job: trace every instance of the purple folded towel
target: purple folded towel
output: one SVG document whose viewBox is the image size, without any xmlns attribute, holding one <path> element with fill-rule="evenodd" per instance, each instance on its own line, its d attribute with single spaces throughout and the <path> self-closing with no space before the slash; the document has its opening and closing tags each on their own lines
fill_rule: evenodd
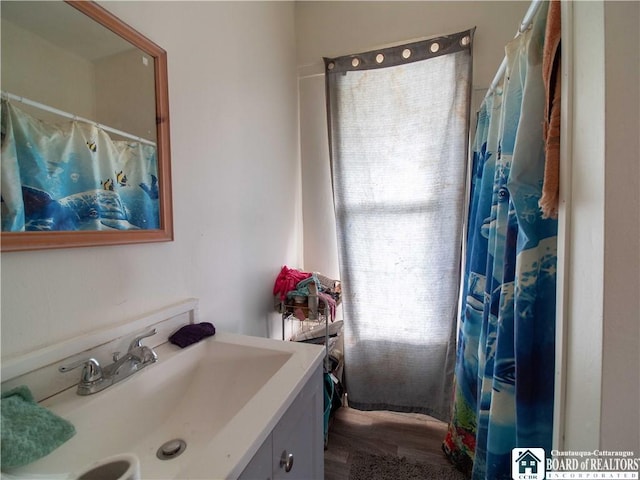
<svg viewBox="0 0 640 480">
<path fill-rule="evenodd" d="M 182 348 L 184 348 L 190 345 L 198 342 L 204 338 L 215 335 L 215 327 L 209 321 L 196 324 L 190 324 L 182 327 L 168 338 L 170 342 Z"/>
</svg>

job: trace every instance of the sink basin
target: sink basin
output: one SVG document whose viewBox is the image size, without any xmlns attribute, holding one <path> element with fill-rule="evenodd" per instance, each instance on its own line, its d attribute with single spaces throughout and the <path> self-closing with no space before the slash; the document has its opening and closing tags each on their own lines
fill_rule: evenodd
<svg viewBox="0 0 640 480">
<path fill-rule="evenodd" d="M 323 350 L 316 346 L 218 332 L 217 335 L 185 349 L 166 343 L 156 348 L 158 362 L 104 391 L 85 397 L 76 395 L 75 388 L 68 389 L 40 403 L 76 426 L 77 434 L 49 455 L 33 463 L 10 472 L 15 475 L 61 475 L 79 471 L 100 459 L 124 453 L 131 453 L 139 457 L 141 474 L 143 479 L 194 478 L 236 478 L 321 361 Z M 160 460 L 155 454 L 164 443 L 180 438 L 187 444 L 184 453 L 167 460 Z"/>
</svg>

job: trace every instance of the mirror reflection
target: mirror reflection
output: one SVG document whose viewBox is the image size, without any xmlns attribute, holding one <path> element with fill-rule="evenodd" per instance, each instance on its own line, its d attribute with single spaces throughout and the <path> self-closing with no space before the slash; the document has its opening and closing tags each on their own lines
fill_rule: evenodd
<svg viewBox="0 0 640 480">
<path fill-rule="evenodd" d="M 159 197 L 154 58 L 74 8 L 61 1 L 17 1 L 1 3 L 2 171 L 2 232 L 17 232 L 161 229 L 161 217 Z"/>
</svg>

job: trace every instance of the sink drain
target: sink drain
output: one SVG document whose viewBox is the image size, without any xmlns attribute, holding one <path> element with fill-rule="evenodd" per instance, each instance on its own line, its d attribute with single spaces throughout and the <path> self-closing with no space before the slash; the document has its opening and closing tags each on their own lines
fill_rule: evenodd
<svg viewBox="0 0 640 480">
<path fill-rule="evenodd" d="M 185 451 L 187 445 L 185 441 L 181 439 L 174 439 L 164 443 L 157 451 L 156 455 L 158 459 L 165 460 L 169 460 L 175 458 L 180 455 Z"/>
</svg>

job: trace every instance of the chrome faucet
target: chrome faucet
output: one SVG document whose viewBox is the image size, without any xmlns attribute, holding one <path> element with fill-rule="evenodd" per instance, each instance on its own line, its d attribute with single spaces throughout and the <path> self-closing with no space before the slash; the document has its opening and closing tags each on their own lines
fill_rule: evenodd
<svg viewBox="0 0 640 480">
<path fill-rule="evenodd" d="M 157 355 L 153 349 L 141 344 L 141 340 L 156 334 L 156 328 L 134 338 L 124 356 L 119 357 L 120 352 L 114 352 L 113 357 L 114 363 L 102 368 L 95 358 L 84 359 L 59 367 L 59 371 L 64 373 L 82 366 L 81 378 L 77 390 L 78 395 L 89 395 L 100 391 L 128 377 L 148 365 L 157 361 Z"/>
</svg>

